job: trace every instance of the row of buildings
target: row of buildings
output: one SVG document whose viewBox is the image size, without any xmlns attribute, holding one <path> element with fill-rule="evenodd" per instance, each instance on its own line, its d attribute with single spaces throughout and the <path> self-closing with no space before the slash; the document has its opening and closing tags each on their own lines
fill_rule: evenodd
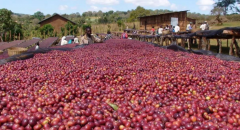
<svg viewBox="0 0 240 130">
<path fill-rule="evenodd" d="M 196 22 L 196 19 L 192 19 L 187 17 L 187 10 L 185 11 L 174 12 L 162 14 L 157 15 L 153 15 L 149 16 L 139 17 L 140 25 L 140 29 L 143 30 L 149 30 L 153 27 L 151 26 L 158 27 L 161 25 L 165 26 L 166 25 L 170 25 L 177 26 L 175 25 L 179 24 L 181 30 L 179 31 L 185 31 L 186 27 L 189 22 Z M 52 16 L 39 22 L 39 23 L 41 27 L 45 25 L 46 24 L 51 24 L 54 28 L 56 32 L 60 33 L 62 27 L 65 27 L 65 25 L 68 21 L 72 23 L 73 25 L 77 25 L 74 22 L 58 14 L 56 14 Z"/>
</svg>

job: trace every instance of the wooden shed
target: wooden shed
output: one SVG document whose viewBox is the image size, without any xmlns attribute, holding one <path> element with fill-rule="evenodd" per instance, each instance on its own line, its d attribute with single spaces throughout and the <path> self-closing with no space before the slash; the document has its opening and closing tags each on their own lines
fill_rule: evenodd
<svg viewBox="0 0 240 130">
<path fill-rule="evenodd" d="M 167 25 L 171 25 L 176 26 L 178 23 L 180 27 L 180 31 L 186 31 L 187 24 L 191 23 L 189 22 L 195 22 L 196 24 L 196 19 L 192 19 L 187 17 L 187 10 L 185 11 L 174 12 L 162 14 L 157 15 L 153 15 L 149 16 L 139 17 L 140 21 L 140 29 L 143 30 L 150 30 L 153 25 L 155 29 L 159 28 L 159 26 L 163 25 L 165 27 Z"/>
<path fill-rule="evenodd" d="M 64 25 L 67 24 L 68 21 L 72 23 L 74 25 L 75 25 L 77 24 L 72 21 L 58 14 L 56 14 L 52 16 L 39 22 L 40 26 L 41 27 L 47 24 L 49 24 L 53 26 L 54 27 L 54 31 L 58 33 L 62 32 L 61 31 L 61 28 L 66 26 Z"/>
</svg>

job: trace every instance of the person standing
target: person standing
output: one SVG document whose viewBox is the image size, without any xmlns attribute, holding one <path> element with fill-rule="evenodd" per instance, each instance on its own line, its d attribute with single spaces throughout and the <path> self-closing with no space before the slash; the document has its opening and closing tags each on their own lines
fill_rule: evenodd
<svg viewBox="0 0 240 130">
<path fill-rule="evenodd" d="M 121 36 L 121 39 L 128 39 L 128 36 L 127 31 L 124 31 Z"/>
<path fill-rule="evenodd" d="M 81 37 L 80 41 L 80 45 L 84 44 L 88 44 L 99 43 L 103 41 L 99 38 L 92 36 L 92 32 L 90 27 L 87 27 L 85 30 L 85 35 Z"/>
<path fill-rule="evenodd" d="M 75 41 L 73 42 L 78 44 L 79 43 L 79 39 L 75 36 L 74 40 Z"/>
<path fill-rule="evenodd" d="M 200 27 L 200 28 L 203 32 L 206 28 L 206 25 L 204 21 Z"/>
<path fill-rule="evenodd" d="M 154 35 L 155 31 L 154 26 L 152 26 L 151 33 L 151 35 Z"/>
<path fill-rule="evenodd" d="M 191 31 L 192 29 L 192 22 L 190 22 L 187 26 L 186 31 Z"/>
<path fill-rule="evenodd" d="M 176 25 L 174 31 L 175 29 L 175 33 L 178 33 L 180 30 L 179 24 Z"/>
<path fill-rule="evenodd" d="M 66 36 L 63 36 L 61 42 L 61 46 L 68 44 L 67 39 L 66 41 Z"/>
<path fill-rule="evenodd" d="M 107 40 L 112 39 L 112 36 L 110 31 L 108 31 L 106 37 L 105 36 L 104 41 Z"/>
<path fill-rule="evenodd" d="M 39 48 L 39 43 L 37 43 L 35 49 L 36 50 L 40 49 Z"/>
<path fill-rule="evenodd" d="M 174 32 L 173 31 L 173 27 L 174 26 L 170 25 L 169 30 L 170 33 Z"/>
<path fill-rule="evenodd" d="M 165 30 L 169 30 L 169 26 L 167 25 L 166 24 Z"/>
<path fill-rule="evenodd" d="M 159 35 L 162 35 L 163 31 L 163 29 L 162 24 L 158 30 Z"/>
<path fill-rule="evenodd" d="M 205 30 L 209 30 L 209 26 L 206 20 L 205 22 Z"/>
</svg>

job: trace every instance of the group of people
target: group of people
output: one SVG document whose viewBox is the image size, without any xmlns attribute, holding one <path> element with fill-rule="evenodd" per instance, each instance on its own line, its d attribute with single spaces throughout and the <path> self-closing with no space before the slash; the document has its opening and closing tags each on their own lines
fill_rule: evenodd
<svg viewBox="0 0 240 130">
<path fill-rule="evenodd" d="M 68 42 L 66 39 L 66 36 L 63 36 L 61 40 L 61 47 L 62 45 L 71 44 L 72 42 L 75 43 L 79 43 L 79 39 L 75 36 L 73 40 L 71 38 Z"/>
<path fill-rule="evenodd" d="M 61 45 L 64 45 L 72 43 L 72 42 L 82 44 L 91 44 L 97 42 L 97 43 L 102 42 L 104 41 L 102 39 L 97 36 L 92 35 L 92 31 L 90 27 L 87 27 L 85 31 L 85 35 L 80 38 L 80 42 L 79 40 L 76 36 L 73 41 L 71 40 L 67 41 L 66 38 L 66 36 L 63 36 L 61 41 Z M 152 35 L 155 35 L 155 33 L 160 35 L 163 34 L 163 31 L 168 30 L 169 30 L 170 33 L 178 33 L 180 30 L 180 28 L 178 24 L 175 26 L 170 25 L 166 25 L 164 28 L 162 25 L 155 31 L 154 26 L 152 27 L 151 32 Z M 192 29 L 196 29 L 196 27 L 195 23 L 190 22 L 187 26 L 186 29 L 186 31 L 191 31 Z M 209 26 L 206 20 L 200 27 L 201 30 L 209 30 Z M 128 39 L 128 35 L 126 31 L 125 30 L 121 36 L 121 39 Z M 104 40 L 107 40 L 112 38 L 110 31 L 109 30 Z M 37 45 L 36 49 L 40 48 L 39 47 L 39 45 Z"/>
<path fill-rule="evenodd" d="M 93 36 L 92 31 L 90 27 L 87 27 L 85 30 L 85 35 L 84 35 L 80 38 L 80 42 L 79 39 L 76 37 L 74 38 L 73 43 L 76 43 L 81 45 L 84 44 L 100 43 L 104 41 L 112 38 L 111 32 L 109 31 L 108 31 L 106 36 L 102 41 L 102 39 L 97 36 L 99 35 L 94 35 Z M 72 40 L 67 41 L 65 36 L 63 36 L 61 41 L 61 45 L 71 44 Z"/>
<path fill-rule="evenodd" d="M 167 24 L 164 28 L 162 24 L 157 30 L 154 29 L 154 25 L 151 30 L 151 35 L 155 35 L 156 34 L 160 35 L 163 34 L 163 31 L 168 30 L 169 30 L 170 33 L 178 33 L 180 30 L 179 24 L 175 25 L 177 26 L 168 25 Z M 196 25 L 195 22 L 191 22 L 187 25 L 186 30 L 186 31 L 190 31 L 194 29 L 196 29 Z M 201 30 L 209 30 L 209 26 L 206 20 L 205 23 L 204 21 L 200 27 Z"/>
<path fill-rule="evenodd" d="M 191 21 L 187 26 L 186 31 L 190 31 L 194 29 L 196 29 L 196 27 L 195 22 L 192 23 Z M 209 26 L 207 22 L 208 21 L 206 21 L 202 23 L 200 27 L 200 28 L 202 31 L 207 30 L 209 30 Z"/>
<path fill-rule="evenodd" d="M 155 35 L 156 34 L 160 35 L 164 33 L 162 32 L 165 31 L 169 30 L 170 33 L 178 33 L 180 30 L 180 28 L 178 24 L 175 26 L 169 25 L 171 26 L 167 25 L 166 25 L 164 28 L 162 24 L 155 32 L 154 25 L 151 30 L 151 35 Z"/>
</svg>

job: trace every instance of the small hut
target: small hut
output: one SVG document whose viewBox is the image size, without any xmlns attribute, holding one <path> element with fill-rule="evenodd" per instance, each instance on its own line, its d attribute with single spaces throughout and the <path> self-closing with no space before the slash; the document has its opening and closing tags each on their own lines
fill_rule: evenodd
<svg viewBox="0 0 240 130">
<path fill-rule="evenodd" d="M 52 16 L 39 22 L 40 26 L 41 27 L 47 24 L 49 24 L 53 26 L 55 31 L 59 33 L 61 32 L 61 28 L 63 27 L 64 28 L 68 21 L 72 23 L 74 25 L 76 25 L 76 23 L 58 14 L 56 14 Z"/>
<path fill-rule="evenodd" d="M 149 16 L 139 17 L 140 21 L 140 29 L 143 30 L 150 30 L 154 25 L 155 29 L 161 25 L 165 26 L 167 25 L 171 25 L 176 26 L 178 23 L 180 27 L 180 31 L 186 31 L 187 24 L 189 24 L 191 22 L 196 22 L 196 19 L 188 18 L 187 15 L 187 10 L 185 11 L 174 12 L 162 14 L 157 15 L 153 15 Z"/>
</svg>

